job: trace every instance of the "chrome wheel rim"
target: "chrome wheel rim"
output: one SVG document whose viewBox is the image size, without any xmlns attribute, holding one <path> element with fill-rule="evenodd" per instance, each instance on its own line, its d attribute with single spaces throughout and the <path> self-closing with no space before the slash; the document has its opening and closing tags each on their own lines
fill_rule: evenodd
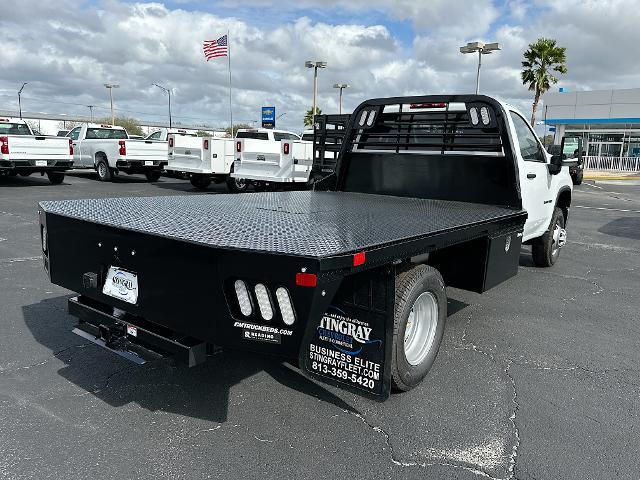
<svg viewBox="0 0 640 480">
<path fill-rule="evenodd" d="M 100 162 L 98 166 L 98 172 L 101 178 L 107 177 L 106 176 L 107 173 L 105 164 L 102 162 Z"/>
<path fill-rule="evenodd" d="M 240 189 L 244 189 L 246 186 L 246 180 L 244 179 L 238 178 L 233 179 L 235 180 L 236 188 Z"/>
<path fill-rule="evenodd" d="M 552 254 L 554 257 L 558 255 L 560 249 L 566 244 L 567 236 L 566 229 L 563 228 L 559 221 L 555 225 L 553 235 Z"/>
<path fill-rule="evenodd" d="M 405 329 L 404 340 L 404 348 L 406 360 L 410 365 L 415 366 L 420 365 L 430 352 L 434 342 L 438 321 L 438 307 L 437 300 L 433 294 L 429 292 L 422 292 L 414 302 L 409 315 Z"/>
</svg>

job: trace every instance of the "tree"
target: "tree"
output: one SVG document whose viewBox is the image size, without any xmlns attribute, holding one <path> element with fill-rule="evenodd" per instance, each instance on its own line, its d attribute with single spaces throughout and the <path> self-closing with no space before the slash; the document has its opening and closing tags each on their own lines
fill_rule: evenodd
<svg viewBox="0 0 640 480">
<path fill-rule="evenodd" d="M 40 129 L 40 122 L 36 120 L 25 120 L 26 124 L 27 123 L 34 134 L 39 135 L 41 134 Z"/>
<path fill-rule="evenodd" d="M 566 60 L 566 48 L 557 46 L 556 40 L 545 38 L 540 38 L 534 43 L 529 44 L 529 48 L 524 54 L 525 61 L 522 62 L 523 69 L 521 73 L 522 83 L 528 86 L 529 90 L 534 92 L 534 98 L 532 106 L 531 125 L 535 124 L 536 111 L 541 95 L 548 91 L 552 84 L 557 84 L 558 78 L 554 75 L 554 71 L 561 74 L 567 73 Z"/>
<path fill-rule="evenodd" d="M 82 122 L 72 121 L 59 121 L 57 125 L 57 129 L 60 130 L 71 130 L 76 127 L 82 125 Z"/>
<path fill-rule="evenodd" d="M 314 120 L 312 114 L 312 108 L 310 108 L 305 114 L 304 121 L 304 125 L 307 126 L 313 126 L 314 122 Z M 322 112 L 320 108 L 316 106 L 316 110 L 315 115 L 319 115 L 323 113 Z"/>
<path fill-rule="evenodd" d="M 543 137 L 540 137 L 540 140 L 544 147 L 547 147 L 553 144 L 554 135 L 552 134 L 548 134 Z"/>
<path fill-rule="evenodd" d="M 211 133 L 207 131 L 201 130 L 197 130 L 196 133 L 197 136 L 200 137 L 204 137 L 211 136 Z"/>
<path fill-rule="evenodd" d="M 114 117 L 115 125 L 124 127 L 128 134 L 131 135 L 145 136 L 143 130 L 139 125 L 136 119 L 124 117 Z M 103 118 L 96 120 L 96 123 L 103 124 L 111 124 L 111 118 Z"/>
<path fill-rule="evenodd" d="M 244 123 L 239 123 L 241 124 L 234 124 L 233 127 L 233 132 L 236 133 L 238 129 L 241 129 L 252 128 L 252 126 L 248 124 Z M 231 129 L 232 128 L 228 127 L 224 130 L 227 135 L 227 136 L 231 136 Z"/>
</svg>

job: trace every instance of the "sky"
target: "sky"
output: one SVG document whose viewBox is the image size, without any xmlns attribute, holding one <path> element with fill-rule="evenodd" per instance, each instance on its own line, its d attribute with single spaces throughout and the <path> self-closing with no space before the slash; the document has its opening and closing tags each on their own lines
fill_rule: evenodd
<svg viewBox="0 0 640 480">
<path fill-rule="evenodd" d="M 338 93 L 333 83 L 349 83 L 344 96 L 344 111 L 350 111 L 367 98 L 422 94 L 473 93 L 478 56 L 459 54 L 459 47 L 470 41 L 499 42 L 503 50 L 483 57 L 480 92 L 500 97 L 530 114 L 532 95 L 520 80 L 522 55 L 528 44 L 540 37 L 551 37 L 567 49 L 568 72 L 553 89 L 585 90 L 640 87 L 640 75 L 633 46 L 640 44 L 640 12 L 636 0 L 294 0 L 172 0 L 164 2 L 137 2 L 120 0 L 80 1 L 67 0 L 45 1 L 23 0 L 3 9 L 0 19 L 0 109 L 17 109 L 17 91 L 25 81 L 22 106 L 24 111 L 89 115 L 88 105 L 94 105 L 94 116 L 109 116 L 109 97 L 103 83 L 117 83 L 121 87 L 113 92 L 117 114 L 147 121 L 167 121 L 167 96 L 153 82 L 171 89 L 174 122 L 223 128 L 229 125 L 229 71 L 226 57 L 205 61 L 201 42 L 230 33 L 233 117 L 235 123 L 259 123 L 261 106 L 276 106 L 279 127 L 301 132 L 304 112 L 312 107 L 312 71 L 304 67 L 305 60 L 326 60 L 327 68 L 319 72 L 318 105 L 325 114 L 338 112 Z"/>
</svg>

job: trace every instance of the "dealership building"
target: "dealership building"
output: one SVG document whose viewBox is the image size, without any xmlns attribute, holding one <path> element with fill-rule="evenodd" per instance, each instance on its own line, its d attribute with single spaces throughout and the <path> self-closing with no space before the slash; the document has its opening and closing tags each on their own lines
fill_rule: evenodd
<svg viewBox="0 0 640 480">
<path fill-rule="evenodd" d="M 562 91 L 545 94 L 543 112 L 545 124 L 555 129 L 555 143 L 559 143 L 563 136 L 578 136 L 583 138 L 583 143 L 587 156 L 625 159 L 632 157 L 635 164 L 640 156 L 640 88 L 634 89 L 603 90 L 572 92 Z"/>
</svg>

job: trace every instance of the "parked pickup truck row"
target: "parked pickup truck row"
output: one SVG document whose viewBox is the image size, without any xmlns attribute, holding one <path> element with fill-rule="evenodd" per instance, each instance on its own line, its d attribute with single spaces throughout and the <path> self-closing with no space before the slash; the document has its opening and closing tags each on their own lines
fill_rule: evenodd
<svg viewBox="0 0 640 480">
<path fill-rule="evenodd" d="M 0 175 L 15 175 L 28 176 L 34 173 L 46 174 L 53 185 L 63 182 L 65 171 L 72 167 L 74 154 L 72 142 L 67 138 L 51 136 L 34 135 L 30 127 L 24 120 L 15 118 L 0 118 Z"/>
</svg>

